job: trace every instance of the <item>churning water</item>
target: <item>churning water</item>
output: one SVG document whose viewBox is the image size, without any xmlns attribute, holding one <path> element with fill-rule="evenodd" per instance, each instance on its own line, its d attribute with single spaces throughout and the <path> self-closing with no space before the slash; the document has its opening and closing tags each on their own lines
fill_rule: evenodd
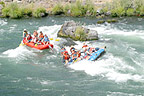
<svg viewBox="0 0 144 96">
<path fill-rule="evenodd" d="M 19 20 L 5 19 L 0 19 L 0 96 L 143 96 L 144 94 L 144 31 L 144 19 L 140 18 L 122 18 L 118 23 L 110 24 L 106 23 L 101 25 L 96 24 L 97 19 L 87 18 L 76 18 L 54 17 L 46 17 L 48 18 L 36 19 L 23 19 Z M 85 27 L 97 31 L 99 35 L 99 41 L 87 41 L 86 43 L 90 46 L 96 47 L 107 46 L 107 50 L 105 55 L 104 55 L 95 62 L 83 60 L 69 66 L 68 68 L 64 67 L 59 51 L 60 49 L 59 45 L 60 45 L 67 40 L 63 39 L 59 41 L 51 41 L 54 45 L 54 53 L 50 50 L 42 50 L 42 51 L 34 49 L 24 46 L 18 47 L 22 39 L 22 33 L 23 29 L 28 29 L 31 33 L 35 30 L 42 31 L 50 37 L 56 39 L 57 37 L 57 33 L 61 26 L 64 22 L 69 20 L 73 20 L 78 22 L 85 23 Z M 83 42 L 76 41 L 77 45 L 74 46 L 77 48 L 81 48 Z"/>
</svg>

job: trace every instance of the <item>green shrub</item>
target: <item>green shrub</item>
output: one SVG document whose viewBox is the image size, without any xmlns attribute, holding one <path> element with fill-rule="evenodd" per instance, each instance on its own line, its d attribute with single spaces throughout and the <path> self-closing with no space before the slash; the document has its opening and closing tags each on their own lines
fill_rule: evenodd
<svg viewBox="0 0 144 96">
<path fill-rule="evenodd" d="M 75 35 L 75 40 L 79 40 L 83 41 L 86 40 L 87 35 L 86 34 L 84 31 L 84 28 L 83 28 L 79 26 L 79 27 L 76 28 Z"/>
<path fill-rule="evenodd" d="M 136 9 L 136 14 L 142 16 L 144 16 L 144 6 L 140 6 L 140 7 Z"/>
<path fill-rule="evenodd" d="M 86 12 L 86 10 L 85 10 L 83 5 L 81 4 L 83 3 L 78 0 L 76 3 L 71 5 L 71 15 L 75 17 L 77 17 L 84 16 Z"/>
<path fill-rule="evenodd" d="M 90 16 L 95 16 L 96 14 L 96 12 L 94 4 L 91 4 L 93 3 L 87 0 L 85 5 L 84 6 L 84 13 L 85 15 L 87 11 L 88 12 L 92 15 Z"/>
<path fill-rule="evenodd" d="M 63 11 L 65 15 L 69 15 L 67 14 L 70 9 L 70 4 L 69 6 L 68 4 L 64 6 Z"/>
<path fill-rule="evenodd" d="M 135 11 L 133 10 L 135 9 L 129 8 L 128 9 L 126 12 L 127 16 L 133 16 Z"/>
<path fill-rule="evenodd" d="M 75 6 L 72 6 L 71 11 L 71 15 L 76 17 L 83 16 L 83 14 L 81 10 L 81 8 L 80 10 L 77 6 L 73 5 Z"/>
<path fill-rule="evenodd" d="M 8 5 L 2 9 L 2 15 L 5 17 L 15 18 L 13 19 L 21 18 L 23 16 L 22 11 L 21 7 L 20 9 L 19 6 L 16 4 L 18 3 L 12 3 Z"/>
<path fill-rule="evenodd" d="M 2 1 L 0 1 L 0 6 L 1 4 L 4 8 L 5 7 L 5 3 Z"/>
<path fill-rule="evenodd" d="M 10 6 L 10 14 L 9 15 L 10 17 L 15 19 L 23 17 L 22 16 L 22 12 L 21 8 L 16 4 L 18 3 L 11 3 Z"/>
<path fill-rule="evenodd" d="M 33 11 L 33 16 L 37 18 L 42 17 L 41 13 L 42 15 L 43 13 L 45 17 L 46 13 L 46 9 L 42 7 L 40 7 L 36 9 Z"/>
<path fill-rule="evenodd" d="M 34 11 L 30 8 L 23 8 L 22 11 L 23 15 L 26 15 L 30 17 L 32 16 L 32 11 Z"/>
<path fill-rule="evenodd" d="M 54 7 L 52 10 L 52 14 L 56 15 L 60 15 L 64 13 L 63 6 L 60 4 L 58 4 L 55 6 Z"/>
<path fill-rule="evenodd" d="M 6 7 L 2 9 L 2 15 L 5 17 L 9 17 L 10 12 L 10 8 L 8 7 Z"/>
<path fill-rule="evenodd" d="M 111 10 L 111 13 L 112 17 L 116 17 L 125 16 L 125 9 L 122 7 L 117 7 L 119 8 L 115 8 Z"/>
</svg>

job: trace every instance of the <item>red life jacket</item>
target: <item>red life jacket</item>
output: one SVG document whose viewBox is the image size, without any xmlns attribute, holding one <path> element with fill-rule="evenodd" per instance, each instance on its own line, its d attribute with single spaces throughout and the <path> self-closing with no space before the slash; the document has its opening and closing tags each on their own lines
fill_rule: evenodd
<svg viewBox="0 0 144 96">
<path fill-rule="evenodd" d="M 81 53 L 79 52 L 77 52 L 79 58 L 81 55 Z"/>
<path fill-rule="evenodd" d="M 63 55 L 65 60 L 68 60 L 70 57 L 67 51 L 65 51 Z"/>
<path fill-rule="evenodd" d="M 32 38 L 32 36 L 28 36 L 27 40 L 31 40 Z"/>
</svg>

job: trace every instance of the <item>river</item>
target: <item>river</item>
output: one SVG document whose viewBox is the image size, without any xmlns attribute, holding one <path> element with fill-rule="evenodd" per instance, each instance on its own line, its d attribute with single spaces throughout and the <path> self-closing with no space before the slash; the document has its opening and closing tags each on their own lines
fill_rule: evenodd
<svg viewBox="0 0 144 96">
<path fill-rule="evenodd" d="M 81 18 L 59 17 L 45 17 L 47 18 L 35 19 L 35 18 L 15 20 L 16 19 L 7 19 L 1 18 L 0 21 L 0 96 L 143 96 L 144 94 L 144 32 L 144 18 L 120 18 L 119 22 L 111 24 L 105 23 L 100 25 L 96 23 L 98 19 L 90 18 Z M 56 39 L 58 31 L 64 22 L 69 20 L 73 20 L 77 22 L 84 23 L 85 27 L 89 28 L 93 30 L 97 30 L 99 35 L 99 41 L 91 41 L 85 42 L 89 45 L 95 47 L 107 46 L 106 53 L 100 58 L 94 62 L 86 61 L 84 60 L 71 65 L 65 68 L 62 62 L 62 57 L 60 57 L 59 48 L 60 50 L 59 43 L 60 45 L 63 39 L 59 41 L 51 41 L 54 45 L 55 53 L 50 50 L 45 50 L 41 51 L 24 46 L 18 47 L 22 39 L 22 33 L 23 29 L 27 29 L 31 33 L 35 30 L 42 31 L 50 37 Z M 83 42 L 76 41 L 77 45 L 75 46 L 81 48 Z"/>
</svg>

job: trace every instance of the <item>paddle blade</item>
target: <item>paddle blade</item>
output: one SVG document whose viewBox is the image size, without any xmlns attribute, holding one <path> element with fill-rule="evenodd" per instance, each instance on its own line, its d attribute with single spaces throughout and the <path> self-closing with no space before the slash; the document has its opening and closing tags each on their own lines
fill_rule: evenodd
<svg viewBox="0 0 144 96">
<path fill-rule="evenodd" d="M 60 39 L 55 39 L 55 41 L 60 41 Z"/>
<path fill-rule="evenodd" d="M 53 38 L 48 38 L 51 40 L 53 40 Z"/>
<path fill-rule="evenodd" d="M 20 48 L 20 46 L 24 46 L 25 45 L 22 41 L 19 46 Z"/>
</svg>

